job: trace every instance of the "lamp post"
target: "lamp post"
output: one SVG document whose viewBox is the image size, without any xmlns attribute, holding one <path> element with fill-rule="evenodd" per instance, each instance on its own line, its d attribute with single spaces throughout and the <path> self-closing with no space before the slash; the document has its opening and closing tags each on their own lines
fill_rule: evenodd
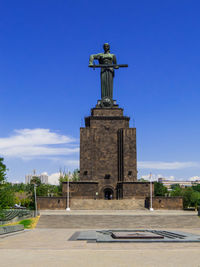
<svg viewBox="0 0 200 267">
<path fill-rule="evenodd" d="M 34 183 L 34 190 L 35 204 L 35 218 L 37 215 L 37 202 L 36 189 L 36 183 Z"/>
<path fill-rule="evenodd" d="M 149 176 L 150 180 L 150 211 L 153 211 L 154 210 L 152 206 L 152 175 L 150 172 L 150 178 Z"/>
<path fill-rule="evenodd" d="M 67 206 L 66 211 L 70 211 L 69 198 L 69 174 L 68 176 L 67 189 Z"/>
</svg>

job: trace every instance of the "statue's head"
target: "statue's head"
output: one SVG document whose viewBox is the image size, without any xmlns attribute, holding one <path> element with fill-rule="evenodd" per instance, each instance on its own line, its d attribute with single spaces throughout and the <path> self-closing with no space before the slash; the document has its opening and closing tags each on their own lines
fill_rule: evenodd
<svg viewBox="0 0 200 267">
<path fill-rule="evenodd" d="M 108 43 L 104 43 L 103 48 L 105 52 L 111 51 L 110 50 L 110 45 Z"/>
</svg>

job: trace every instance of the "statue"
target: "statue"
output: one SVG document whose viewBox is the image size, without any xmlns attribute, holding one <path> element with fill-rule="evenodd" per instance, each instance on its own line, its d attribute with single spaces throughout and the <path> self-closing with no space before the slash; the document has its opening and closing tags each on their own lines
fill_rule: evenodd
<svg viewBox="0 0 200 267">
<path fill-rule="evenodd" d="M 110 46 L 107 42 L 103 45 L 104 51 L 104 53 L 94 54 L 90 56 L 89 63 L 89 67 L 96 68 L 101 68 L 101 104 L 104 106 L 111 107 L 113 104 L 113 87 L 114 69 L 119 69 L 119 67 L 127 67 L 129 66 L 124 64 L 122 65 L 117 65 L 117 62 L 116 57 L 114 54 L 110 54 Z M 99 61 L 99 65 L 93 65 L 93 60 L 97 60 Z"/>
</svg>

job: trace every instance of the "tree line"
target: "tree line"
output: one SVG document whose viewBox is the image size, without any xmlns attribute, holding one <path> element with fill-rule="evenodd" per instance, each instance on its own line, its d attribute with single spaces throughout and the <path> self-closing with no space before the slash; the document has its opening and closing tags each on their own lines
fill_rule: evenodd
<svg viewBox="0 0 200 267">
<path fill-rule="evenodd" d="M 200 184 L 197 184 L 190 187 L 186 187 L 182 188 L 179 184 L 175 184 L 171 186 L 171 190 L 169 191 L 162 183 L 158 182 L 154 182 L 154 195 L 157 196 L 163 196 L 176 197 L 178 196 L 183 197 L 183 206 L 184 208 L 188 208 L 192 207 L 196 209 L 197 209 L 198 206 L 200 206 Z"/>
<path fill-rule="evenodd" d="M 41 180 L 36 175 L 32 177 L 30 184 L 26 184 L 22 183 L 16 184 L 8 183 L 6 175 L 7 169 L 3 158 L 0 158 L 0 210 L 4 209 L 13 208 L 16 204 L 30 209 L 34 209 L 35 205 L 34 194 L 34 185 L 36 185 L 36 196 L 62 196 L 62 182 L 69 181 L 79 181 L 79 170 L 75 169 L 72 173 L 70 172 L 66 173 L 64 172 L 60 172 L 59 185 L 55 185 L 45 184 L 41 183 Z"/>
</svg>

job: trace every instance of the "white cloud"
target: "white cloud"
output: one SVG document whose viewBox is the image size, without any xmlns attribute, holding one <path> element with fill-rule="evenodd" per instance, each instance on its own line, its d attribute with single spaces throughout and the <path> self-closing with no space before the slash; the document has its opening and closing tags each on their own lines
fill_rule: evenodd
<svg viewBox="0 0 200 267">
<path fill-rule="evenodd" d="M 141 179 L 150 180 L 150 174 L 145 174 L 147 175 L 143 175 L 140 177 L 138 177 L 138 179 L 143 178 Z M 156 176 L 153 174 L 152 173 L 151 180 L 157 180 Z"/>
<path fill-rule="evenodd" d="M 175 177 L 173 176 L 165 176 L 161 174 L 153 174 L 152 172 L 152 179 L 153 181 L 157 181 L 159 177 L 160 178 L 164 178 L 168 180 L 175 180 Z M 146 180 L 150 180 L 150 174 L 145 174 L 147 175 L 143 175 L 140 177 Z"/>
<path fill-rule="evenodd" d="M 59 164 L 63 164 L 61 165 L 68 168 L 68 169 L 72 169 L 79 168 L 79 160 L 73 159 L 72 160 L 64 158 L 64 157 L 56 157 L 51 158 L 52 160 L 59 163 Z"/>
<path fill-rule="evenodd" d="M 48 129 L 36 128 L 38 129 L 27 129 L 15 130 L 11 136 L 4 138 L 0 138 L 0 155 L 7 157 L 12 157 L 26 159 L 43 158 L 47 158 L 53 156 L 64 156 L 74 154 L 79 152 L 79 146 L 76 142 L 76 140 L 68 136 L 59 134 Z"/>
<path fill-rule="evenodd" d="M 49 175 L 48 179 L 48 183 L 54 185 L 58 185 L 59 184 L 59 180 L 60 174 L 58 171 L 57 173 L 53 173 L 50 175 Z"/>
<path fill-rule="evenodd" d="M 175 177 L 173 176 L 166 176 L 164 177 L 165 179 L 173 181 L 175 180 Z M 157 178 L 163 178 L 161 175 L 160 177 Z"/>
<path fill-rule="evenodd" d="M 194 177 L 190 177 L 189 180 L 192 181 L 200 180 L 200 176 L 192 176 Z"/>
<path fill-rule="evenodd" d="M 200 167 L 200 163 L 194 162 L 161 162 L 145 161 L 142 161 L 138 162 L 138 168 L 143 169 L 150 169 L 167 170 L 181 169 L 195 167 Z"/>
</svg>

